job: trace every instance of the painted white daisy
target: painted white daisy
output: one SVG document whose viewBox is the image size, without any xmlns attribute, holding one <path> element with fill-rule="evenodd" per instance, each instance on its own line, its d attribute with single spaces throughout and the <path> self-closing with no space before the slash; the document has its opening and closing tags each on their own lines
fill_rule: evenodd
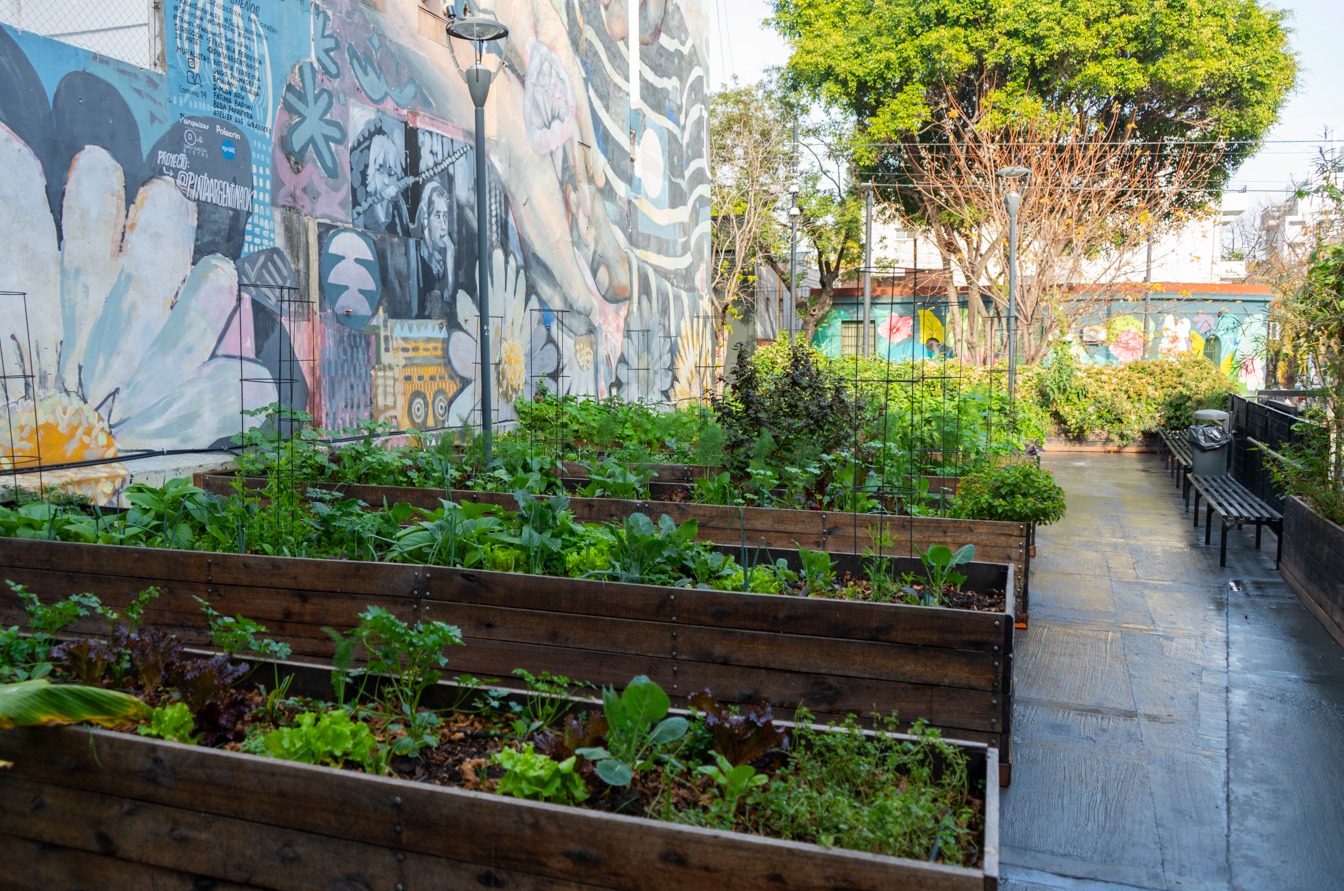
<svg viewBox="0 0 1344 891">
<path fill-rule="evenodd" d="M 249 321 L 240 308 L 235 264 L 221 256 L 209 256 L 192 265 L 197 208 L 166 177 L 146 181 L 127 212 L 125 175 L 111 154 L 97 146 L 86 147 L 72 160 L 63 195 L 62 238 L 50 211 L 42 165 L 29 147 L 10 130 L 0 125 L 0 243 L 6 244 L 8 263 L 1 287 L 23 295 L 0 297 L 0 337 L 4 379 L 0 469 L 30 469 L 38 458 L 43 466 L 116 457 L 133 451 L 204 447 L 259 421 L 240 412 L 276 401 L 276 387 L 267 369 L 250 357 Z"/>
<path fill-rule="evenodd" d="M 502 421 L 514 418 L 513 404 L 517 399 L 533 394 L 538 377 L 554 375 L 559 365 L 559 353 L 554 343 L 549 340 L 540 303 L 527 293 L 526 275 L 513 256 L 506 258 L 502 249 L 492 252 L 491 275 L 491 364 L 495 370 L 495 388 L 493 401 L 496 411 L 495 419 Z M 457 316 L 462 328 L 451 333 L 448 344 L 448 356 L 453 371 L 469 381 L 455 397 L 449 412 L 448 426 L 460 426 L 478 418 L 479 400 L 478 380 L 480 356 L 478 337 L 480 319 L 478 306 L 466 292 L 459 291 L 457 297 Z"/>
</svg>

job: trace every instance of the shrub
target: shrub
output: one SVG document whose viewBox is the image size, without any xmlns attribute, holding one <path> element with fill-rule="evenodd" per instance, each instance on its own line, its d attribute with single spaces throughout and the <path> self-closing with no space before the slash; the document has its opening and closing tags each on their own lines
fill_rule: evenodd
<svg viewBox="0 0 1344 891">
<path fill-rule="evenodd" d="M 735 365 L 732 383 L 722 399 L 713 400 L 714 409 L 724 435 L 725 462 L 731 470 L 742 474 L 754 459 L 770 467 L 804 467 L 854 442 L 855 405 L 836 374 L 829 370 L 822 356 L 812 347 L 800 341 L 790 341 L 781 360 L 777 351 L 761 351 L 764 355 L 753 358 L 739 352 Z M 771 371 L 777 361 L 779 369 Z"/>
<path fill-rule="evenodd" d="M 1052 473 L 1027 460 L 995 464 L 961 478 L 950 512 L 953 517 L 1050 524 L 1062 518 L 1065 511 L 1065 493 L 1055 481 Z"/>
<path fill-rule="evenodd" d="M 1047 362 L 1035 372 L 1036 394 L 1064 436 L 1075 439 L 1106 438 L 1123 445 L 1138 440 L 1144 433 L 1163 428 L 1183 428 L 1193 423 L 1193 412 L 1202 408 L 1225 408 L 1228 395 L 1239 386 L 1204 358 L 1138 360 L 1124 365 L 1079 366 L 1062 343 L 1052 352 Z"/>
</svg>

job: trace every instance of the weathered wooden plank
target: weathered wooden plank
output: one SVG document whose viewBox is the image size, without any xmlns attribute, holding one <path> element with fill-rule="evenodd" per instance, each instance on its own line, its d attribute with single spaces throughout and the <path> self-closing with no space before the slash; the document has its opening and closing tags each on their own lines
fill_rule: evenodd
<svg viewBox="0 0 1344 891">
<path fill-rule="evenodd" d="M 671 825 L 394 780 L 94 731 L 68 728 L 45 728 L 0 734 L 0 753 L 17 762 L 13 779 L 78 788 L 164 806 L 392 850 L 569 881 L 576 876 L 605 888 L 680 891 L 688 887 L 743 889 L 827 887 L 929 891 L 994 887 L 984 872 Z M 990 766 L 986 749 L 973 749 L 973 776 L 983 780 Z M 997 786 L 986 785 L 987 807 L 997 811 Z M 250 859 L 248 850 L 229 847 L 240 860 Z M 997 828 L 987 842 L 997 852 Z"/>
<path fill-rule="evenodd" d="M 515 668 L 524 668 L 534 673 L 547 670 L 594 684 L 622 687 L 636 674 L 646 674 L 678 700 L 707 688 L 724 702 L 749 703 L 766 700 L 782 714 L 803 705 L 821 718 L 829 719 L 850 714 L 894 713 L 908 722 L 922 717 L 956 737 L 961 730 L 976 730 L 988 734 L 1000 734 L 1006 698 L 999 692 L 820 673 L 793 672 L 779 669 L 721 665 L 668 658 L 634 657 L 586 649 L 578 650 L 538 645 L 468 641 L 468 646 L 450 653 L 449 672 L 507 679 Z"/>
<path fill-rule="evenodd" d="M 55 846 L 76 857 L 97 858 L 108 874 L 135 873 L 129 885 L 103 880 L 98 889 L 179 887 L 196 890 L 207 880 L 213 888 L 262 888 L 280 891 L 327 891 L 331 888 L 388 888 L 411 885 L 432 888 L 450 888 L 481 884 L 494 888 L 582 891 L 597 886 L 526 875 L 513 871 L 398 850 L 396 844 L 370 844 L 256 822 L 247 817 L 226 817 L 186 808 L 146 803 L 118 795 L 42 783 L 0 778 L 0 788 L 14 801 L 41 801 L 43 806 L 12 822 L 18 833 L 42 846 Z M 386 815 L 387 832 L 395 835 L 396 816 Z M 0 815 L 9 809 L 0 801 Z"/>
<path fill-rule="evenodd" d="M 882 604 L 601 582 L 451 568 L 191 552 L 0 539 L 0 575 L 13 578 L 21 568 L 52 570 L 88 577 L 119 576 L 183 591 L 254 587 L 263 579 L 267 590 L 296 592 L 300 600 L 312 594 L 399 595 L 431 601 L 437 600 L 631 619 L 660 620 L 683 624 L 729 625 L 740 629 L 982 649 L 987 636 L 998 636 L 1003 614 L 939 609 L 901 604 Z M 179 581 L 196 583 L 187 589 L 172 583 Z"/>
<path fill-rule="evenodd" d="M 0 861 L 3 865 L 3 887 L 9 891 L 107 891 L 111 889 L 152 889 L 162 891 L 252 891 L 262 886 L 243 885 L 205 877 L 194 873 L 162 869 L 121 859 L 114 854 L 106 855 L 47 844 L 0 833 Z"/>
<path fill-rule="evenodd" d="M 1297 497 L 1291 497 L 1286 501 L 1280 569 L 1286 581 L 1335 638 L 1344 642 L 1344 577 L 1339 570 L 1344 564 L 1344 530 L 1319 515 Z"/>
<path fill-rule="evenodd" d="M 264 624 L 272 637 L 290 643 L 297 658 L 329 659 L 334 648 L 323 628 L 352 628 L 359 612 L 375 603 L 408 621 L 433 617 L 462 626 L 469 645 L 450 654 L 452 672 L 507 679 L 515 668 L 553 672 L 597 684 L 622 685 L 638 673 L 648 675 L 676 696 L 708 687 L 727 702 L 766 700 L 785 711 L 804 705 L 824 716 L 896 711 L 904 719 L 925 718 L 935 726 L 987 735 L 1004 746 L 1004 762 L 1010 740 L 1004 733 L 1011 719 L 1011 620 L 1006 614 L 596 582 L 450 569 L 216 554 L 202 568 L 199 555 L 159 550 L 0 540 L 0 554 L 46 567 L 80 566 L 79 572 L 50 568 L 8 571 L 45 597 L 90 590 L 118 609 L 134 594 L 150 584 L 162 585 L 163 595 L 147 609 L 146 618 L 194 645 L 208 645 L 205 617 L 192 597 L 206 596 L 222 614 L 243 614 Z M 16 600 L 0 597 L 0 621 L 23 622 Z M 85 634 L 105 631 L 100 619 L 85 619 L 74 628 Z M 194 569 L 184 574 L 175 558 L 182 556 L 198 561 Z M 205 581 L 182 582 L 165 576 L 201 573 Z M 344 569 L 338 588 L 321 589 Z M 299 584 L 293 588 L 272 587 L 289 580 Z"/>
</svg>

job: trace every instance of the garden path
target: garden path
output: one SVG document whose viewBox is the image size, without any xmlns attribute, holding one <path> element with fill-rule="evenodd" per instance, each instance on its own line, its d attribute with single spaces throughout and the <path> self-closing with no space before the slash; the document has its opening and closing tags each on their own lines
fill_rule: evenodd
<svg viewBox="0 0 1344 891">
<path fill-rule="evenodd" d="M 1234 889 L 1247 891 L 1344 888 L 1344 652 L 1297 600 L 1273 567 L 1274 536 L 1267 532 L 1263 551 L 1255 552 L 1250 531 L 1230 534 L 1227 568 L 1219 569 L 1217 541 L 1205 547 L 1158 456 L 1057 451 L 1044 457 L 1068 495 L 1068 514 L 1059 524 L 1041 528 L 1031 578 L 1031 627 L 1015 639 L 1014 780 L 1002 797 L 1002 887 L 1007 891 L 1131 891 L 1135 889 Z"/>
</svg>

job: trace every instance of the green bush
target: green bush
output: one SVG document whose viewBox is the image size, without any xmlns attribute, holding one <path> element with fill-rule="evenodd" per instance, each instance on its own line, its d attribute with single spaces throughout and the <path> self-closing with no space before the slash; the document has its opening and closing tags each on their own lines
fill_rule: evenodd
<svg viewBox="0 0 1344 891">
<path fill-rule="evenodd" d="M 961 478 L 949 512 L 953 517 L 1050 524 L 1062 518 L 1065 511 L 1065 493 L 1055 481 L 1052 473 L 1029 461 L 1015 461 L 991 466 Z"/>
<path fill-rule="evenodd" d="M 1065 437 L 1073 439 L 1107 439 L 1122 445 L 1136 441 L 1145 433 L 1164 428 L 1178 429 L 1192 425 L 1194 411 L 1205 408 L 1226 408 L 1228 394 L 1240 387 L 1206 359 L 1196 358 L 1139 360 L 1122 365 L 1079 366 L 1063 344 L 1055 349 L 1045 363 L 1027 376 L 1036 387 L 1019 387 L 1025 397 L 1035 396 Z"/>
</svg>

